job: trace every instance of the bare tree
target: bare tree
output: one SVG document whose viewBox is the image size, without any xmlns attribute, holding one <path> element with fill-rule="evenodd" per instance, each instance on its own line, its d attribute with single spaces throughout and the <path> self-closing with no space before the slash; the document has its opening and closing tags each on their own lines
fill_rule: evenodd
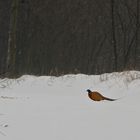
<svg viewBox="0 0 140 140">
<path fill-rule="evenodd" d="M 15 71 L 16 54 L 16 48 L 17 48 L 16 44 L 16 40 L 17 24 L 18 8 L 18 6 L 19 0 L 14 0 L 12 1 L 10 17 L 9 34 L 8 45 L 7 60 L 7 64 L 6 64 L 8 75 L 9 76 L 11 75 L 12 76 Z"/>
<path fill-rule="evenodd" d="M 115 64 L 114 70 L 117 71 L 118 67 L 118 63 L 117 60 L 118 62 L 117 50 L 116 37 L 116 36 L 115 32 L 116 34 L 115 29 L 115 0 L 111 0 L 111 12 L 112 26 L 112 39 L 114 54 L 114 66 Z"/>
<path fill-rule="evenodd" d="M 140 1 L 138 0 L 137 1 L 137 5 L 136 10 L 137 8 L 136 19 L 136 43 L 135 50 L 135 54 L 134 59 L 135 57 L 135 67 L 136 69 L 137 57 L 137 50 L 139 43 L 139 29 L 140 25 L 139 20 L 139 14 L 140 10 L 139 7 Z"/>
</svg>

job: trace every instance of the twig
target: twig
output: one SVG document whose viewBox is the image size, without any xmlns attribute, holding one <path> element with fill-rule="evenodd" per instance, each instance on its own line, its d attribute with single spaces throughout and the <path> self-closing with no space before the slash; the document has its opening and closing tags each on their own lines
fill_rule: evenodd
<svg viewBox="0 0 140 140">
<path fill-rule="evenodd" d="M 0 131 L 0 134 L 4 136 L 6 136 L 6 134 L 4 132 Z"/>
</svg>

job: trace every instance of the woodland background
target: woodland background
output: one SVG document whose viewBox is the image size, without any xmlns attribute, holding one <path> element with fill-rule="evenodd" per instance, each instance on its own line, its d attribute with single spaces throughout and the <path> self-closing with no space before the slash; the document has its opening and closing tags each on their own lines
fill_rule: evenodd
<svg viewBox="0 0 140 140">
<path fill-rule="evenodd" d="M 59 75 L 71 73 L 100 74 L 107 72 L 130 70 L 140 70 L 140 0 L 65 0 L 0 0 L 0 73 L 1 77 L 17 77 L 24 74 L 45 75 Z"/>
</svg>

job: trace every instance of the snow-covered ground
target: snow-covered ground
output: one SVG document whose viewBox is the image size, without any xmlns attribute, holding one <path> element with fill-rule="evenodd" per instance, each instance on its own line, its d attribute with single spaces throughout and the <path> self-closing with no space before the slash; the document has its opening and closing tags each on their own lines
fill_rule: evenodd
<svg viewBox="0 0 140 140">
<path fill-rule="evenodd" d="M 136 71 L 132 71 L 128 72 L 117 73 L 97 75 L 90 76 L 81 74 L 75 75 L 67 75 L 60 77 L 54 77 L 44 76 L 38 77 L 26 75 L 19 78 L 15 80 L 7 79 L 0 79 L 0 140 L 139 140 L 140 138 L 140 72 Z M 100 92 L 105 96 L 112 98 L 120 98 L 119 100 L 111 102 L 107 101 L 95 102 L 89 99 L 87 95 L 86 89 L 96 90 Z"/>
</svg>

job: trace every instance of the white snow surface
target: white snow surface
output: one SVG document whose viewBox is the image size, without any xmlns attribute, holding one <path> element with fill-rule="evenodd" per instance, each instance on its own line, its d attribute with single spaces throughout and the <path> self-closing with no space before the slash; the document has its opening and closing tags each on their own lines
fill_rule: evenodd
<svg viewBox="0 0 140 140">
<path fill-rule="evenodd" d="M 67 75 L 59 77 L 43 76 L 39 77 L 27 75 L 25 75 L 17 79 L 0 79 L 0 140 L 140 140 L 140 71 L 129 71 L 125 72 L 97 75 L 86 75 L 82 74 L 72 75 Z M 89 99 L 86 90 L 88 89 L 95 90 L 99 92 L 105 96 L 112 98 L 120 98 L 115 101 L 104 101 L 96 102 Z"/>
</svg>

